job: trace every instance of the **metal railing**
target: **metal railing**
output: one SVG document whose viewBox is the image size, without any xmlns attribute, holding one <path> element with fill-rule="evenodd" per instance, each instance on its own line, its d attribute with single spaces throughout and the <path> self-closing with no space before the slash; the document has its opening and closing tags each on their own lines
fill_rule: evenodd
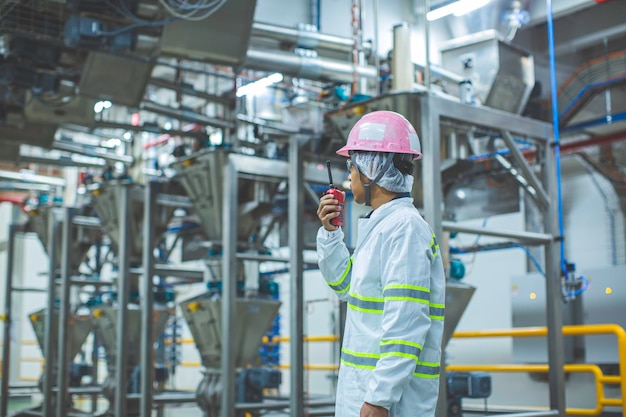
<svg viewBox="0 0 626 417">
<path fill-rule="evenodd" d="M 626 332 L 621 326 L 614 324 L 593 324 L 591 325 L 580 325 L 562 326 L 563 336 L 615 335 L 617 339 L 619 368 L 619 376 L 605 375 L 599 366 L 591 364 L 566 364 L 563 370 L 567 373 L 591 373 L 594 377 L 594 383 L 596 391 L 596 405 L 594 409 L 576 408 L 567 408 L 566 413 L 570 415 L 593 416 L 601 415 L 605 406 L 616 406 L 622 408 L 622 416 L 626 417 L 626 408 L 623 401 L 626 397 Z M 452 336 L 457 339 L 464 338 L 518 337 L 546 337 L 548 333 L 547 327 L 530 327 L 499 330 L 488 330 L 457 332 Z M 445 370 L 466 372 L 473 371 L 496 372 L 528 372 L 547 373 L 550 368 L 548 364 L 542 365 L 482 365 L 448 365 Z M 604 393 L 604 384 L 619 384 L 622 398 L 605 398 Z"/>
</svg>

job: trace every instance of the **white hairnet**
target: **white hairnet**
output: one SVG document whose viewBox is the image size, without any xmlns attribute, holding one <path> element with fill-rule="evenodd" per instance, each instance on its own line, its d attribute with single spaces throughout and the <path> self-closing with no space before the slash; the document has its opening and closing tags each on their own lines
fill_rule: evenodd
<svg viewBox="0 0 626 417">
<path fill-rule="evenodd" d="M 363 175 L 372 180 L 378 175 L 389 155 L 388 153 L 374 152 L 355 152 L 350 155 L 353 163 Z M 414 179 L 411 174 L 402 174 L 391 162 L 377 184 L 381 187 L 389 191 L 397 193 L 409 192 L 411 191 Z"/>
</svg>

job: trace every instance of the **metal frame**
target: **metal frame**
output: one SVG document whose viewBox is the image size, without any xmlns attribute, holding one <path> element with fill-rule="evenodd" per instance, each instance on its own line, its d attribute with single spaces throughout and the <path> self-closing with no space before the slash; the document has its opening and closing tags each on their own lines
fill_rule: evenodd
<svg viewBox="0 0 626 417">
<path fill-rule="evenodd" d="M 549 124 L 490 108 L 466 105 L 428 93 L 415 95 L 420 104 L 421 136 L 425 157 L 422 163 L 422 176 L 424 187 L 424 198 L 423 207 L 425 216 L 438 236 L 445 230 L 513 238 L 531 244 L 544 246 L 546 261 L 547 322 L 548 326 L 548 356 L 550 364 L 549 376 L 550 382 L 550 408 L 563 416 L 565 408 L 565 388 L 562 327 L 563 319 L 558 244 L 558 213 L 555 204 L 547 199 L 548 195 L 556 193 L 555 155 L 551 146 L 552 136 L 552 129 Z M 545 234 L 525 233 L 496 230 L 487 231 L 483 229 L 472 230 L 442 221 L 441 207 L 443 199 L 441 192 L 440 124 L 442 118 L 451 119 L 473 125 L 481 125 L 501 132 L 504 125 L 507 130 L 502 132 L 506 143 L 510 146 L 515 161 L 537 191 L 539 207 L 543 209 Z M 544 151 L 542 157 L 545 162 L 542 187 L 534 176 L 515 146 L 511 147 L 512 141 L 511 132 L 531 136 Z M 440 396 L 438 415 L 445 409 L 445 389 Z M 442 380 L 446 377 L 442 371 Z"/>
</svg>

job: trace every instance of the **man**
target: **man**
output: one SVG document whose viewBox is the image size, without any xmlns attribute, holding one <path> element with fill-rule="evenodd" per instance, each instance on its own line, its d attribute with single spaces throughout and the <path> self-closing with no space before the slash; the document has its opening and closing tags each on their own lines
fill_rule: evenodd
<svg viewBox="0 0 626 417">
<path fill-rule="evenodd" d="M 336 401 L 336 417 L 430 417 L 435 415 L 438 393 L 443 325 L 445 289 L 444 269 L 435 235 L 414 206 L 410 193 L 413 182 L 411 161 L 421 158 L 419 139 L 412 125 L 400 114 L 387 111 L 376 111 L 363 116 L 351 130 L 346 146 L 336 152 L 348 158 L 349 178 L 355 202 L 371 206 L 372 210 L 365 218 L 359 219 L 357 243 L 352 257 L 346 247 L 342 230 L 330 222 L 340 214 L 337 202 L 330 194 L 322 197 L 317 213 L 322 225 L 317 234 L 317 247 L 320 269 L 329 286 L 348 305 Z"/>
</svg>

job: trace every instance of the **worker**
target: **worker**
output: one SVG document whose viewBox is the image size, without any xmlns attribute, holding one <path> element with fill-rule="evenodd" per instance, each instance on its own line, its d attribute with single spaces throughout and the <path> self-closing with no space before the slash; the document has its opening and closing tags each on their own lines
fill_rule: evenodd
<svg viewBox="0 0 626 417">
<path fill-rule="evenodd" d="M 398 113 L 387 111 L 377 111 L 364 115 L 350 131 L 346 145 L 336 152 L 348 158 L 349 180 L 355 202 L 371 206 L 372 210 L 366 217 L 358 220 L 358 238 L 352 257 L 344 241 L 344 232 L 330 222 L 339 216 L 338 201 L 331 195 L 322 196 L 317 212 L 322 225 L 317 234 L 317 250 L 320 270 L 327 283 L 340 299 L 348 303 L 337 390 L 335 417 L 434 417 L 438 398 L 445 295 L 445 278 L 443 265 L 435 235 L 415 207 L 411 198 L 413 161 L 422 157 L 418 135 L 408 120 Z"/>
</svg>

